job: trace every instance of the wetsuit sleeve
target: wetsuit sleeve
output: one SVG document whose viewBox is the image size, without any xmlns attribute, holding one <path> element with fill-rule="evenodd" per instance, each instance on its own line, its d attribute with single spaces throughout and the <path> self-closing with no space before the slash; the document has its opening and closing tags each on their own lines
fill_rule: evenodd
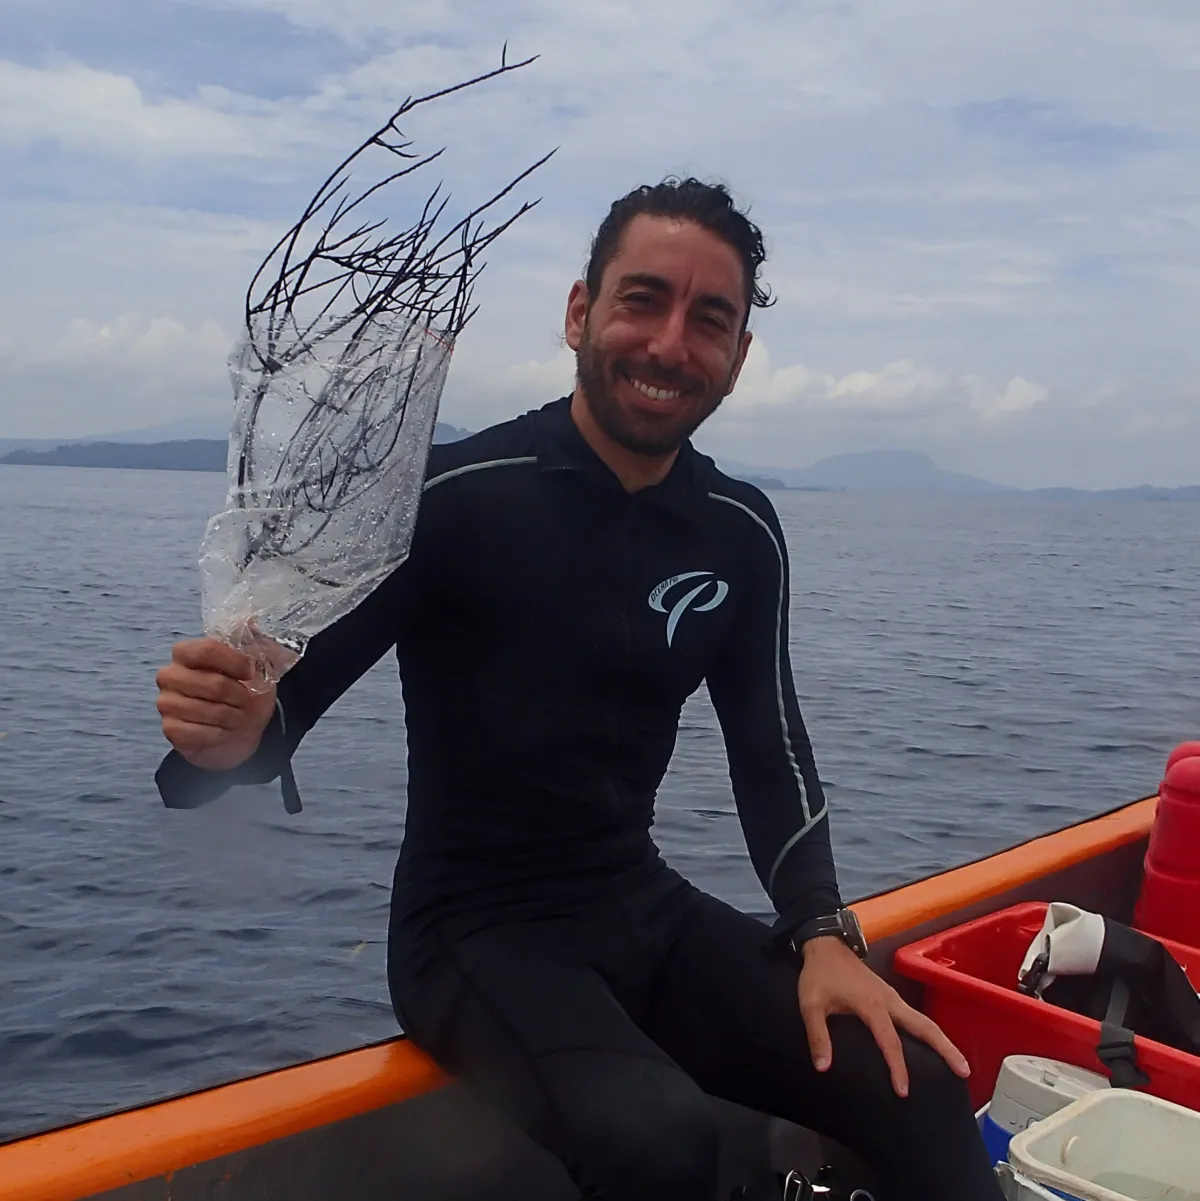
<svg viewBox="0 0 1200 1201">
<path fill-rule="evenodd" d="M 788 652 L 789 579 L 786 549 L 778 520 L 768 503 L 758 511 L 738 504 L 757 527 L 745 537 L 739 607 L 728 640 L 707 675 L 708 688 L 724 734 L 735 801 L 754 868 L 781 919 L 775 926 L 777 943 L 810 917 L 831 912 L 841 906 L 830 840 L 826 801 L 794 688 Z"/>
</svg>

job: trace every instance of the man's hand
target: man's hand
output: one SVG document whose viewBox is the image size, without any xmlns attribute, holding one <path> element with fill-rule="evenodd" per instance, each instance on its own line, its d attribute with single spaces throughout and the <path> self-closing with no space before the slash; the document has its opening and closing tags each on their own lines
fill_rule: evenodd
<svg viewBox="0 0 1200 1201">
<path fill-rule="evenodd" d="M 215 639 L 182 640 L 173 647 L 172 661 L 157 672 L 156 681 L 160 692 L 157 702 L 165 737 L 187 760 L 200 768 L 226 770 L 239 766 L 254 754 L 275 710 L 275 689 L 252 694 L 243 682 L 253 679 L 254 669 L 249 658 Z"/>
<path fill-rule="evenodd" d="M 896 1094 L 902 1097 L 908 1095 L 909 1079 L 897 1026 L 925 1042 L 942 1056 L 954 1072 L 965 1079 L 970 1069 L 964 1057 L 932 1020 L 906 1004 L 894 989 L 878 976 L 837 937 L 822 935 L 803 944 L 804 963 L 798 982 L 798 995 L 815 1069 L 827 1071 L 832 1062 L 832 1045 L 826 1019 L 833 1014 L 854 1014 L 870 1029 L 888 1065 Z"/>
</svg>

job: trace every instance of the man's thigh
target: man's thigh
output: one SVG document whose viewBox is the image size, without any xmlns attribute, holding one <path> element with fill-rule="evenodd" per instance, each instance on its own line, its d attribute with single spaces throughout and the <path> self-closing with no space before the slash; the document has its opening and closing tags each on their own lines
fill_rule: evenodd
<svg viewBox="0 0 1200 1201">
<path fill-rule="evenodd" d="M 637 1195 L 649 1174 L 667 1172 L 662 1196 L 674 1195 L 674 1181 L 715 1177 L 719 1139 L 712 1107 L 697 1085 L 628 1016 L 601 975 L 571 948 L 571 932 L 547 922 L 497 927 L 443 943 L 410 984 L 393 975 L 397 1006 L 409 1036 L 447 1071 L 470 1084 L 507 1112 L 529 1135 L 559 1157 L 588 1195 Z"/>
<path fill-rule="evenodd" d="M 579 935 L 570 923 L 531 921 L 502 924 L 462 936 L 438 933 L 436 950 L 423 956 L 420 973 L 402 984 L 403 970 L 394 974 L 393 983 L 406 1031 L 447 1070 L 459 1076 L 506 1076 L 566 1055 L 594 1051 L 643 1058 L 672 1067 L 669 1058 L 630 1019 L 605 980 L 577 950 Z"/>
<path fill-rule="evenodd" d="M 795 1095 L 811 1095 L 818 1075 L 812 1066 L 798 1000 L 798 966 L 788 958 L 767 956 L 764 947 L 769 931 L 763 923 L 711 897 L 704 897 L 689 913 L 681 933 L 661 967 L 652 1003 L 641 1025 L 647 1034 L 708 1092 L 794 1121 L 804 1120 L 796 1111 Z M 781 1112 L 779 1102 L 786 1102 L 788 1112 Z"/>
</svg>

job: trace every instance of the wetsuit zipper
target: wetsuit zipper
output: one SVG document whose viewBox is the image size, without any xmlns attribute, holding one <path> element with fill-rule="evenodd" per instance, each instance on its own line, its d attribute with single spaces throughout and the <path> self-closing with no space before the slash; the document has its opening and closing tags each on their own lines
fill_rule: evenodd
<svg viewBox="0 0 1200 1201">
<path fill-rule="evenodd" d="M 632 649 L 632 614 L 630 609 L 633 578 L 633 530 L 637 501 L 635 497 L 627 495 L 624 500 L 625 508 L 622 522 L 620 546 L 620 602 L 618 618 L 621 664 L 621 686 L 614 697 L 615 710 L 613 724 L 619 740 L 623 739 L 625 730 L 624 712 L 632 699 L 630 682 L 633 674 Z"/>
<path fill-rule="evenodd" d="M 623 664 L 623 678 L 627 686 L 632 674 L 632 615 L 630 611 L 630 599 L 632 587 L 633 567 L 632 561 L 633 555 L 632 540 L 636 500 L 633 496 L 627 498 L 622 533 L 622 584 L 621 621 Z"/>
<path fill-rule="evenodd" d="M 631 583 L 631 532 L 634 498 L 618 487 L 621 502 L 624 506 L 621 537 L 618 555 L 620 561 L 621 595 L 616 615 L 619 649 L 622 667 L 622 683 L 607 700 L 608 708 L 604 715 L 605 723 L 615 746 L 622 745 L 623 731 L 622 710 L 632 667 L 632 643 L 630 625 L 629 598 Z M 605 774 L 604 785 L 613 805 L 614 817 L 625 809 L 625 793 L 618 783 L 618 774 L 615 768 Z M 548 472 L 574 472 L 589 474 L 581 467 L 568 464 L 556 464 L 541 469 Z"/>
</svg>

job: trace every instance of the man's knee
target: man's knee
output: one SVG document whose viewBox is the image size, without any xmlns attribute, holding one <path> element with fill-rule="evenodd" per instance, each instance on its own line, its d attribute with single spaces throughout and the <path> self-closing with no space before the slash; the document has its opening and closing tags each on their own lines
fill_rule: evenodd
<svg viewBox="0 0 1200 1201">
<path fill-rule="evenodd" d="M 920 1040 L 905 1034 L 901 1037 L 910 1080 L 910 1096 L 920 1101 L 921 1106 L 939 1110 L 969 1106 L 969 1095 L 966 1082 L 953 1071 L 940 1054 Z"/>
<path fill-rule="evenodd" d="M 833 1043 L 835 1064 L 841 1059 L 843 1069 L 849 1072 L 848 1085 L 865 1100 L 869 1098 L 876 1104 L 883 1100 L 896 1100 L 886 1062 L 870 1030 L 857 1018 L 847 1015 L 831 1017 L 829 1025 Z M 919 1102 L 919 1107 L 950 1108 L 969 1105 L 969 1096 L 965 1081 L 956 1075 L 942 1057 L 927 1044 L 904 1031 L 899 1032 L 909 1080 L 909 1097 Z"/>
<path fill-rule="evenodd" d="M 620 1104 L 582 1105 L 571 1122 L 575 1163 L 570 1165 L 585 1196 L 606 1201 L 707 1201 L 717 1194 L 720 1134 L 717 1118 L 711 1103 L 686 1077 L 662 1080 L 657 1086 L 629 1093 Z"/>
</svg>

